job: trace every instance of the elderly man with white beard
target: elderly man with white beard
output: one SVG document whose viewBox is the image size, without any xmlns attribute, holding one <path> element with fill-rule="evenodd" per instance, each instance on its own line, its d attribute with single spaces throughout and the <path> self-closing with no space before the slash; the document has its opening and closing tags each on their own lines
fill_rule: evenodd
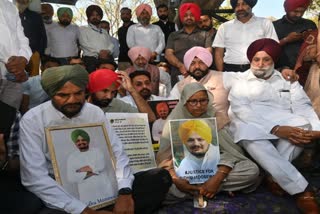
<svg viewBox="0 0 320 214">
<path fill-rule="evenodd" d="M 274 64 L 280 56 L 281 50 L 280 44 L 271 39 L 259 39 L 254 42 L 248 47 L 247 54 L 250 64 L 250 69 L 242 73 L 233 73 L 228 75 L 224 75 L 224 86 L 229 92 L 228 99 L 230 103 L 229 115 L 231 120 L 230 129 L 234 137 L 234 141 L 239 143 L 268 174 L 267 183 L 270 187 L 271 191 L 279 195 L 284 194 L 284 191 L 296 197 L 296 202 L 299 209 L 304 213 L 320 213 L 319 208 L 315 200 L 314 195 L 307 181 L 303 176 L 291 163 L 303 150 L 303 146 L 310 143 L 313 140 L 319 138 L 320 122 L 312 107 L 309 99 L 298 82 L 291 83 L 285 80 L 279 72 L 274 69 Z"/>
</svg>

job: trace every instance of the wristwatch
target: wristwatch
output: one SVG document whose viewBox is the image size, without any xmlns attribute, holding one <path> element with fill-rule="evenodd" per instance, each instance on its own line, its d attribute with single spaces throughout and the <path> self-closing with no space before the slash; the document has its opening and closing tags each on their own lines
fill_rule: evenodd
<svg viewBox="0 0 320 214">
<path fill-rule="evenodd" d="M 119 195 L 128 195 L 132 194 L 132 189 L 128 187 L 126 188 L 121 188 L 118 192 Z"/>
</svg>

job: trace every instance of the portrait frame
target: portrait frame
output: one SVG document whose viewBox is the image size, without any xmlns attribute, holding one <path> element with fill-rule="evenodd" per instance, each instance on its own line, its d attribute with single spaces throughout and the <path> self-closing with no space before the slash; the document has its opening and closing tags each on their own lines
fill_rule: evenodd
<svg viewBox="0 0 320 214">
<path fill-rule="evenodd" d="M 202 184 L 217 172 L 217 166 L 220 160 L 220 154 L 219 141 L 216 122 L 216 118 L 212 117 L 213 118 L 203 118 L 181 119 L 169 120 L 170 138 L 174 169 L 178 177 L 188 180 L 190 184 Z"/>
<path fill-rule="evenodd" d="M 91 124 L 72 125 L 54 126 L 45 128 L 46 139 L 50 155 L 55 179 L 65 190 L 76 198 L 83 202 L 89 207 L 93 209 L 98 209 L 115 203 L 118 196 L 118 186 L 116 177 L 115 166 L 116 160 L 114 156 L 107 131 L 104 123 L 89 123 Z M 89 135 L 88 149 L 85 153 L 80 150 L 72 139 L 72 133 L 77 130 L 82 130 Z M 86 166 L 90 166 L 92 168 L 92 172 L 83 172 L 79 169 L 75 170 L 69 170 L 72 169 L 85 160 L 89 162 Z M 85 178 L 83 173 L 86 173 Z M 100 188 L 104 186 L 107 188 Z"/>
</svg>

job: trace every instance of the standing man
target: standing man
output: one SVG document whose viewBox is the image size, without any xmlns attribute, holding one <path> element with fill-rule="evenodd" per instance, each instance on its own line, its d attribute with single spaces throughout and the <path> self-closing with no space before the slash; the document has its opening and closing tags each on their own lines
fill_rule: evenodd
<svg viewBox="0 0 320 214">
<path fill-rule="evenodd" d="M 198 27 L 203 30 L 208 32 L 210 35 L 212 39 L 213 42 L 217 31 L 214 27 L 213 25 L 213 21 L 212 17 L 210 13 L 205 13 L 207 14 L 202 13 L 200 17 L 200 20 L 198 24 Z"/>
<path fill-rule="evenodd" d="M 256 4 L 258 0 L 231 0 L 230 2 L 237 18 L 224 23 L 219 27 L 215 39 L 212 45 L 215 49 L 215 64 L 218 71 L 245 71 L 250 67 L 250 63 L 246 57 L 246 51 L 249 45 L 254 41 L 261 38 L 271 38 L 278 41 L 278 38 L 275 31 L 271 21 L 265 18 L 257 17 L 253 14 L 252 9 Z"/>
<path fill-rule="evenodd" d="M 165 52 L 165 57 L 169 63 L 172 67 L 171 72 L 171 80 L 172 88 L 178 81 L 178 75 L 188 76 L 187 69 L 184 65 L 183 60 L 184 54 L 191 48 L 195 46 L 200 46 L 206 48 L 211 52 L 213 51 L 211 46 L 212 42 L 210 35 L 205 31 L 200 30 L 197 26 L 197 22 L 200 20 L 200 16 L 201 12 L 200 8 L 197 4 L 191 3 L 185 3 L 180 6 L 179 11 L 179 18 L 182 23 L 183 27 L 182 29 L 176 32 L 171 33 L 169 36 Z"/>
<path fill-rule="evenodd" d="M 88 20 L 88 26 L 80 28 L 80 39 L 79 37 L 80 46 L 83 52 L 83 60 L 85 64 L 87 71 L 90 73 L 96 69 L 97 63 L 99 58 L 108 58 L 112 57 L 113 49 L 113 44 L 110 36 L 105 29 L 100 28 L 100 22 L 103 16 L 103 11 L 99 6 L 95 5 L 91 5 L 86 9 L 86 13 Z"/>
<path fill-rule="evenodd" d="M 140 46 L 145 47 L 150 49 L 152 54 L 150 60 L 151 62 L 155 61 L 159 61 L 161 54 L 165 47 L 165 38 L 163 33 L 160 27 L 156 25 L 152 25 L 150 22 L 152 14 L 152 9 L 150 5 L 146 4 L 140 4 L 136 9 L 136 15 L 139 23 L 136 24 L 129 27 L 127 35 L 127 42 L 129 49 L 136 46 Z"/>
<path fill-rule="evenodd" d="M 123 70 L 127 69 L 130 65 L 130 59 L 127 54 L 129 50 L 129 48 L 126 41 L 128 28 L 132 25 L 135 24 L 132 20 L 131 22 L 132 14 L 130 13 L 132 13 L 131 9 L 125 7 L 120 10 L 120 15 L 122 22 L 123 20 L 123 24 L 118 30 L 118 36 L 120 47 L 119 57 L 118 58 L 119 70 Z"/>
<path fill-rule="evenodd" d="M 275 29 L 280 41 L 280 45 L 282 46 L 282 53 L 276 65 L 276 68 L 281 68 L 286 67 L 291 69 L 295 69 L 296 62 L 299 54 L 300 48 L 304 40 L 304 33 L 317 29 L 316 24 L 312 21 L 307 19 L 301 18 L 311 2 L 310 0 L 299 0 L 301 1 L 293 0 L 286 0 L 284 3 L 284 7 L 286 14 L 280 19 L 273 22 Z M 303 77 L 305 82 L 307 75 Z"/>
<path fill-rule="evenodd" d="M 165 4 L 161 4 L 157 6 L 157 16 L 158 14 L 159 21 L 153 23 L 154 25 L 158 25 L 161 29 L 165 36 L 165 44 L 167 44 L 167 41 L 169 36 L 171 32 L 175 32 L 175 23 L 170 21 L 168 18 L 169 13 L 169 9 L 167 5 Z M 163 53 L 160 55 L 163 56 L 164 52 L 163 50 Z M 160 60 L 163 61 L 165 60 Z"/>
<path fill-rule="evenodd" d="M 55 25 L 47 31 L 47 33 L 51 43 L 49 44 L 50 48 L 50 56 L 58 61 L 62 65 L 68 65 L 70 58 L 78 57 L 79 53 L 78 45 L 79 37 L 79 27 L 76 25 L 71 23 L 73 17 L 73 13 L 71 9 L 66 7 L 61 7 L 57 10 L 57 14 L 59 21 L 57 25 Z"/>
<path fill-rule="evenodd" d="M 118 39 L 117 39 L 111 35 L 110 34 L 110 23 L 107 21 L 103 20 L 100 22 L 100 26 L 101 28 L 106 30 L 110 36 L 111 38 L 111 40 L 114 46 L 113 51 L 113 55 L 112 53 L 113 58 L 118 58 L 119 54 L 119 43 Z"/>
<path fill-rule="evenodd" d="M 47 39 L 46 32 L 43 21 L 41 15 L 33 11 L 29 10 L 28 6 L 29 7 L 31 0 L 16 0 L 17 4 L 17 7 L 19 11 L 21 22 L 24 29 L 24 33 L 29 40 L 29 44 L 33 54 L 28 65 L 26 69 L 29 73 L 31 77 L 39 74 L 40 60 L 43 55 L 44 55 L 45 49 L 47 45 Z"/>
<path fill-rule="evenodd" d="M 55 22 L 53 22 L 52 18 L 54 14 L 54 9 L 51 4 L 46 3 L 42 3 L 44 4 L 41 4 L 41 14 L 45 28 L 47 36 L 47 46 L 45 50 L 45 55 L 48 56 L 49 56 L 50 52 L 50 44 L 52 43 L 51 40 L 50 35 L 48 35 L 48 31 L 52 28 L 58 24 Z"/>
</svg>

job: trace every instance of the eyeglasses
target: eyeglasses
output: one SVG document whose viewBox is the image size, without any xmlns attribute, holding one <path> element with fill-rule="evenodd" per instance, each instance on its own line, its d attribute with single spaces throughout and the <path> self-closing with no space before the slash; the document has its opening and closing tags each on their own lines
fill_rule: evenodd
<svg viewBox="0 0 320 214">
<path fill-rule="evenodd" d="M 209 101 L 209 99 L 198 99 L 200 100 L 194 99 L 190 99 L 192 100 L 189 100 L 186 102 L 192 106 L 196 106 L 199 102 L 200 104 L 201 105 L 207 105 Z"/>
</svg>

